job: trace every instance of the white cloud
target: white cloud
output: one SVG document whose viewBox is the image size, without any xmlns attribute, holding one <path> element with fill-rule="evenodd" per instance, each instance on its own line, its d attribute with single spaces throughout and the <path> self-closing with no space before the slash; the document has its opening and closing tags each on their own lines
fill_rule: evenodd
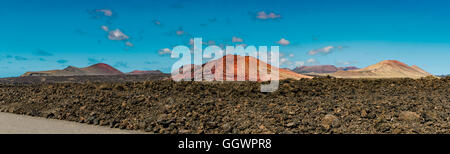
<svg viewBox="0 0 450 154">
<path fill-rule="evenodd" d="M 294 63 L 295 67 L 302 66 L 306 63 L 303 61 L 295 61 Z"/>
<path fill-rule="evenodd" d="M 240 46 L 244 47 L 244 48 L 248 46 L 247 44 L 238 44 L 235 46 Z"/>
<path fill-rule="evenodd" d="M 294 54 L 289 54 L 289 57 L 293 58 L 294 56 Z"/>
<path fill-rule="evenodd" d="M 153 20 L 153 23 L 158 26 L 161 26 L 161 22 L 158 20 Z"/>
<path fill-rule="evenodd" d="M 281 57 L 280 62 L 281 65 L 290 63 L 290 61 L 286 58 L 282 58 Z"/>
<path fill-rule="evenodd" d="M 232 37 L 232 42 L 243 42 L 243 39 L 235 36 Z"/>
<path fill-rule="evenodd" d="M 281 15 L 276 14 L 272 12 L 267 14 L 265 11 L 260 11 L 259 13 L 258 11 L 256 18 L 259 19 L 263 20 L 272 19 L 276 19 L 281 18 Z"/>
<path fill-rule="evenodd" d="M 352 60 L 350 61 L 340 61 L 336 62 L 336 65 L 341 66 L 346 66 L 351 65 L 357 63 L 357 61 Z"/>
<path fill-rule="evenodd" d="M 185 32 L 182 30 L 177 30 L 176 33 L 178 35 L 183 35 Z"/>
<path fill-rule="evenodd" d="M 108 38 L 111 40 L 125 40 L 129 39 L 129 36 L 125 35 L 120 29 L 115 29 L 117 30 L 113 30 L 109 32 Z"/>
<path fill-rule="evenodd" d="M 350 65 L 350 62 L 338 62 L 337 65 Z"/>
<path fill-rule="evenodd" d="M 168 48 L 163 48 L 165 49 L 160 49 L 159 52 L 160 55 L 170 54 L 173 52 Z"/>
<path fill-rule="evenodd" d="M 305 62 L 309 64 L 315 64 L 319 62 L 315 59 L 311 58 L 312 59 L 309 59 Z"/>
<path fill-rule="evenodd" d="M 304 61 L 292 61 L 287 58 L 281 58 L 280 61 L 280 65 L 282 65 L 287 68 L 292 69 L 296 67 L 302 66 L 306 64 L 305 63 Z M 312 62 L 314 61 L 309 61 Z"/>
<path fill-rule="evenodd" d="M 318 49 L 312 50 L 307 53 L 310 55 L 315 55 L 319 53 L 326 54 L 328 54 L 332 52 L 336 49 L 341 49 L 345 47 L 342 46 L 328 46 Z"/>
<path fill-rule="evenodd" d="M 134 46 L 135 45 L 130 42 L 126 42 L 125 45 L 131 47 L 132 47 Z"/>
<path fill-rule="evenodd" d="M 103 26 L 105 25 L 101 26 L 101 29 L 107 32 L 109 31 L 109 30 L 108 26 Z"/>
<path fill-rule="evenodd" d="M 202 45 L 216 45 L 216 42 L 213 40 L 208 40 L 210 41 L 204 40 L 202 40 Z M 189 45 L 194 45 L 194 39 L 192 38 L 190 38 L 189 43 Z"/>
<path fill-rule="evenodd" d="M 177 34 L 175 35 L 182 36 L 180 35 L 185 35 L 186 33 L 181 26 L 175 33 Z"/>
<path fill-rule="evenodd" d="M 290 41 L 289 41 L 284 38 L 280 39 L 280 40 L 275 43 L 277 43 L 281 45 L 289 45 L 290 43 Z"/>
<path fill-rule="evenodd" d="M 102 12 L 104 16 L 112 17 L 111 16 L 113 15 L 112 10 L 108 9 L 99 9 L 95 11 L 100 12 Z"/>
</svg>

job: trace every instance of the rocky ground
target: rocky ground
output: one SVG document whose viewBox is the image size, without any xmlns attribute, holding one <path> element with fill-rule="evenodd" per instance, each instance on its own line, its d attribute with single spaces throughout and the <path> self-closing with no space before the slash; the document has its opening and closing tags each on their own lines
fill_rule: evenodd
<svg viewBox="0 0 450 154">
<path fill-rule="evenodd" d="M 24 84 L 47 83 L 74 83 L 97 82 L 136 82 L 141 81 L 160 80 L 169 79 L 171 74 L 155 74 L 127 75 L 103 75 L 81 76 L 36 76 L 18 77 L 4 78 L 0 78 L 0 84 L 7 84 L 12 85 L 10 84 L 19 85 Z"/>
<path fill-rule="evenodd" d="M 285 80 L 281 82 L 279 90 L 273 93 L 259 93 L 260 83 L 250 82 L 175 82 L 167 80 L 135 82 L 115 82 L 41 83 L 26 84 L 8 83 L 0 84 L 0 111 L 65 120 L 117 128 L 167 134 L 186 133 L 219 133 L 286 134 L 359 133 L 385 133 L 389 134 L 408 133 L 425 133 L 450 134 L 450 77 L 439 79 L 434 78 L 418 79 L 345 79 L 321 78 L 296 80 Z"/>
</svg>

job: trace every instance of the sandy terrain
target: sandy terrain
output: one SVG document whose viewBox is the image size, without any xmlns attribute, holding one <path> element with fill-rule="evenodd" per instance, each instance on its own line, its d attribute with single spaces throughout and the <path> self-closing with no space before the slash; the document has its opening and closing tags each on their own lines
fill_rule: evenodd
<svg viewBox="0 0 450 154">
<path fill-rule="evenodd" d="M 123 130 L 97 126 L 90 125 L 73 122 L 41 118 L 14 114 L 8 113 L 4 113 L 0 112 L 0 134 L 122 134 L 139 133 L 133 131 Z"/>
</svg>

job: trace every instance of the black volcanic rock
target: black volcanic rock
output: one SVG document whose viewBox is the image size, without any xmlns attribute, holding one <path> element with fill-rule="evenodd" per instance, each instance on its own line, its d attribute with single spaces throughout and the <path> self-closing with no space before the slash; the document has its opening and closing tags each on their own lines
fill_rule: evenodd
<svg viewBox="0 0 450 154">
<path fill-rule="evenodd" d="M 278 91 L 271 93 L 259 93 L 261 82 L 175 82 L 168 80 L 133 82 L 105 82 L 95 83 L 91 82 L 83 83 L 51 83 L 21 84 L 17 86 L 9 84 L 0 84 L 0 111 L 64 120 L 131 130 L 138 130 L 161 134 L 176 134 L 180 133 L 197 134 L 280 134 L 284 133 L 299 134 L 449 134 L 448 125 L 449 93 L 450 77 L 445 78 L 399 79 L 355 79 L 321 78 L 294 80 L 282 80 Z M 93 76 L 78 76 L 72 78 L 88 78 Z M 100 76 L 104 78 L 118 77 L 120 76 Z M 48 79 L 64 77 L 44 77 Z"/>
</svg>

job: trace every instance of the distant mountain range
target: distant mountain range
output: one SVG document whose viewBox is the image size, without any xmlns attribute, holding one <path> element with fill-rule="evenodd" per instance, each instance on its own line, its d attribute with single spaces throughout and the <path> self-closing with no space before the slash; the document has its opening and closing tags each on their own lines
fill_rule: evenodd
<svg viewBox="0 0 450 154">
<path fill-rule="evenodd" d="M 102 63 L 98 63 L 84 68 L 80 68 L 72 66 L 70 66 L 62 70 L 36 71 L 38 72 L 26 72 L 25 74 L 21 75 L 22 77 L 29 76 L 80 76 L 99 75 L 122 75 L 127 74 L 131 75 L 150 74 L 163 74 L 162 72 L 158 70 L 154 71 L 138 71 L 138 70 L 127 73 L 124 73 L 107 64 Z"/>
<path fill-rule="evenodd" d="M 331 65 L 303 66 L 295 68 L 293 70 L 278 68 L 279 80 L 291 78 L 293 79 L 314 78 L 311 76 L 323 76 L 328 75 L 339 78 L 420 78 L 432 75 L 415 65 L 409 66 L 401 62 L 394 60 L 386 60 L 359 70 L 357 67 L 338 67 Z M 195 74 L 199 74 L 209 70 L 211 75 L 204 75 L 203 78 L 207 80 L 209 79 L 213 79 L 218 75 L 222 75 L 222 79 L 230 81 L 231 80 L 243 79 L 253 81 L 265 81 L 270 80 L 270 74 L 262 75 L 258 74 L 255 76 L 251 75 L 248 68 L 249 62 L 254 62 L 259 66 L 255 69 L 259 72 L 265 70 L 268 72 L 276 71 L 271 69 L 270 65 L 256 58 L 248 56 L 231 55 L 227 55 L 222 58 L 210 61 L 201 65 L 186 65 L 180 68 L 178 72 L 174 72 L 173 79 L 184 79 L 189 77 L 194 78 Z M 100 63 L 83 68 L 79 68 L 72 66 L 70 66 L 62 70 L 56 70 L 32 72 L 28 72 L 22 75 L 22 77 L 31 76 L 80 76 L 103 75 L 135 75 L 150 74 L 152 75 L 165 74 L 159 70 L 151 71 L 142 71 L 138 70 L 127 73 L 124 73 L 107 64 Z M 179 73 L 186 67 L 190 67 L 189 70 L 193 73 Z M 245 61 L 245 65 L 238 65 L 237 62 L 239 60 Z M 224 70 L 220 74 L 215 70 Z M 234 59 L 234 63 L 230 61 Z M 220 65 L 223 60 L 223 65 Z"/>
<path fill-rule="evenodd" d="M 303 66 L 297 67 L 292 70 L 293 71 L 297 73 L 333 73 L 338 71 L 342 71 L 353 70 L 358 69 L 358 68 L 354 66 L 346 67 L 337 67 L 333 65 L 317 65 L 313 66 Z"/>
<path fill-rule="evenodd" d="M 315 76 L 325 76 L 327 75 L 339 78 L 419 78 L 428 76 L 432 75 L 419 67 L 415 65 L 409 66 L 401 62 L 394 60 L 386 60 L 376 64 L 360 69 L 354 66 L 348 67 L 337 67 L 333 65 L 325 65 L 307 66 L 303 66 L 293 69 L 294 72 Z"/>
<path fill-rule="evenodd" d="M 133 71 L 125 74 L 133 75 L 137 75 L 150 74 L 162 74 L 164 73 L 159 70 L 144 71 L 134 70 L 136 71 Z"/>
</svg>

